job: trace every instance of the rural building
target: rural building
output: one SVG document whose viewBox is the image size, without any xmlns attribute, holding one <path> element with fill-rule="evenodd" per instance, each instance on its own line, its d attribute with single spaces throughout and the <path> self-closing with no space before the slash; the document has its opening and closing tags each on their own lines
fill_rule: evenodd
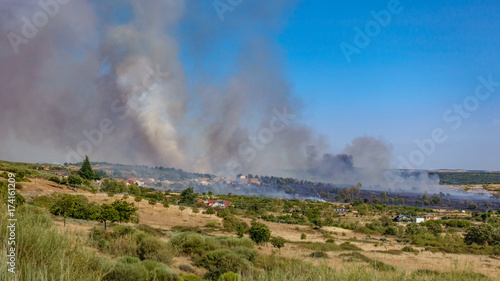
<svg viewBox="0 0 500 281">
<path fill-rule="evenodd" d="M 407 223 L 405 222 L 410 222 L 412 221 L 410 216 L 405 214 L 400 214 L 394 218 L 393 221 L 396 222 L 402 222 Z"/>
<path fill-rule="evenodd" d="M 231 203 L 224 200 L 206 200 L 201 199 L 197 200 L 197 202 L 202 203 L 206 205 L 206 207 L 218 208 L 222 209 L 231 206 Z"/>
<path fill-rule="evenodd" d="M 425 222 L 425 219 L 421 217 L 418 217 L 414 219 L 414 222 L 417 223 L 421 223 Z"/>
<path fill-rule="evenodd" d="M 440 217 L 433 215 L 424 215 L 424 220 L 425 222 L 431 220 L 440 220 Z"/>
<path fill-rule="evenodd" d="M 345 216 L 347 213 L 347 209 L 345 208 L 339 207 L 341 208 L 335 208 L 334 211 L 340 215 Z"/>
</svg>

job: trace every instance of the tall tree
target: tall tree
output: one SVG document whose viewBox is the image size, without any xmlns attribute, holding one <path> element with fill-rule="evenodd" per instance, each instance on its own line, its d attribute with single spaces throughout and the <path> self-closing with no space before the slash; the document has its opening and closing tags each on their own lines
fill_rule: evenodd
<svg viewBox="0 0 500 281">
<path fill-rule="evenodd" d="M 93 180 L 95 177 L 96 176 L 92 169 L 88 156 L 87 155 L 85 159 L 83 162 L 82 166 L 78 172 L 81 178 L 89 180 Z"/>
<path fill-rule="evenodd" d="M 197 194 L 194 193 L 194 189 L 193 187 L 189 187 L 182 191 L 181 196 L 180 194 L 181 201 L 182 203 L 187 204 L 194 204 L 195 201 L 197 197 Z"/>
<path fill-rule="evenodd" d="M 115 222 L 119 220 L 120 218 L 120 216 L 117 210 L 112 205 L 108 204 L 102 204 L 101 207 L 100 219 L 103 223 L 104 221 L 104 227 L 105 231 L 107 227 L 106 221 Z"/>
</svg>

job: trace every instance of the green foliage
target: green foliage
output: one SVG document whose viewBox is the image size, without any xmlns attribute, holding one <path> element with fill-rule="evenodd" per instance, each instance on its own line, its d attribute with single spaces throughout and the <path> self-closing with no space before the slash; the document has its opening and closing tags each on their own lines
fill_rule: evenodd
<svg viewBox="0 0 500 281">
<path fill-rule="evenodd" d="M 265 224 L 259 223 L 254 223 L 250 229 L 249 230 L 249 234 L 251 239 L 258 244 L 264 243 L 269 241 L 271 235 L 271 231 L 269 229 Z"/>
<path fill-rule="evenodd" d="M 306 240 L 307 239 L 307 235 L 305 233 L 301 233 L 301 235 L 300 239 L 302 240 Z"/>
<path fill-rule="evenodd" d="M 275 247 L 279 249 L 280 253 L 282 248 L 284 247 L 286 242 L 287 242 L 283 237 L 279 237 L 279 236 L 277 237 L 272 237 L 270 240 L 271 244 Z"/>
<path fill-rule="evenodd" d="M 442 224 L 448 227 L 461 228 L 467 228 L 471 226 L 472 225 L 470 221 L 463 220 L 459 220 L 455 219 L 454 220 L 442 221 Z"/>
<path fill-rule="evenodd" d="M 413 253 L 417 253 L 419 252 L 412 247 L 410 246 L 406 246 L 404 247 L 403 247 L 401 251 L 406 252 Z"/>
<path fill-rule="evenodd" d="M 49 181 L 51 181 L 59 184 L 61 181 L 59 177 L 57 176 L 50 176 L 49 179 Z"/>
<path fill-rule="evenodd" d="M 232 272 L 227 272 L 223 274 L 218 277 L 217 281 L 237 281 L 241 280 L 241 276 L 239 274 Z"/>
<path fill-rule="evenodd" d="M 111 204 L 118 213 L 118 221 L 123 222 L 138 222 L 138 216 L 137 212 L 139 208 L 135 207 L 133 203 L 129 203 L 123 200 L 117 200 Z"/>
<path fill-rule="evenodd" d="M 198 276 L 193 274 L 188 274 L 190 275 L 186 275 L 181 278 L 181 281 L 203 281 L 201 277 Z"/>
<path fill-rule="evenodd" d="M 113 206 L 113 205 L 108 204 L 104 204 L 102 205 L 101 206 L 101 210 L 99 218 L 105 225 L 105 230 L 106 228 L 106 223 L 107 221 L 114 222 L 119 221 L 120 217 L 120 216 L 118 212 Z"/>
<path fill-rule="evenodd" d="M 205 276 L 206 279 L 217 279 L 221 275 L 227 272 L 240 272 L 244 274 L 249 272 L 251 268 L 251 263 L 247 260 L 241 257 L 232 251 L 227 249 L 217 249 L 209 252 L 196 260 L 196 265 L 206 268 L 209 272 Z"/>
<path fill-rule="evenodd" d="M 82 184 L 83 180 L 79 175 L 75 174 L 70 174 L 68 178 L 68 184 L 72 185 L 75 186 L 73 185 L 78 185 Z"/>
<path fill-rule="evenodd" d="M 496 245 L 500 244 L 500 228 L 495 228 L 490 225 L 483 225 L 478 227 L 474 226 L 469 228 L 464 236 L 464 240 L 466 244 L 470 245 L 474 243 L 478 245 Z"/>
<path fill-rule="evenodd" d="M 206 211 L 205 210 L 205 214 L 209 214 L 210 216 L 216 213 L 215 209 L 211 207 L 208 207 Z"/>
<path fill-rule="evenodd" d="M 86 156 L 85 160 L 84 160 L 80 169 L 78 172 L 78 174 L 82 179 L 91 180 L 95 179 L 99 179 L 99 176 L 94 173 L 91 166 L 88 156 Z"/>
<path fill-rule="evenodd" d="M 0 276 L 11 276 L 12 280 L 66 280 L 73 281 L 80 280 L 87 281 L 100 280 L 111 267 L 111 261 L 107 258 L 101 257 L 94 252 L 89 250 L 74 233 L 58 231 L 53 225 L 53 220 L 47 211 L 35 206 L 23 205 L 16 209 L 16 216 L 18 220 L 16 224 L 16 274 L 7 273 L 7 258 L 5 253 L 0 256 L 0 262 L 5 265 L 0 268 Z M 8 241 L 9 232 L 7 227 L 8 223 L 8 215 L 7 208 L 2 204 L 0 208 L 0 240 Z"/>
<path fill-rule="evenodd" d="M 191 205 L 195 203 L 197 196 L 198 195 L 194 193 L 194 189 L 193 187 L 189 187 L 189 188 L 184 189 L 181 194 L 180 197 L 182 203 Z"/>
<path fill-rule="evenodd" d="M 329 258 L 328 254 L 324 252 L 323 252 L 316 251 L 312 253 L 308 256 L 310 257 L 315 258 L 322 258 L 326 259 Z"/>
</svg>

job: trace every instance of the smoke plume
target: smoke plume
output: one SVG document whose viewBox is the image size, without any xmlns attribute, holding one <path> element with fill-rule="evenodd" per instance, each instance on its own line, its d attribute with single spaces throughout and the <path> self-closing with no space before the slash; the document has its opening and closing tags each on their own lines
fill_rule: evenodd
<svg viewBox="0 0 500 281">
<path fill-rule="evenodd" d="M 239 172 L 295 176 L 345 184 L 387 185 L 387 176 L 384 172 L 391 168 L 391 146 L 381 140 L 367 137 L 356 138 L 339 156 L 331 153 L 325 139 L 300 122 L 301 103 L 293 97 L 293 86 L 284 77 L 282 50 L 272 40 L 284 25 L 281 14 L 293 11 L 297 1 L 247 1 L 226 14 L 225 21 L 220 21 L 210 1 L 159 0 L 81 1 L 46 1 L 55 4 L 48 10 L 36 0 L 1 0 L 0 5 L 0 29 L 5 36 L 0 39 L 0 142 L 0 157 L 13 160 L 51 162 L 80 161 L 86 153 L 95 161 L 171 166 L 192 171 L 216 173 L 230 176 Z M 394 175 L 394 186 L 405 188 L 417 183 L 434 184 L 429 178 L 415 179 L 409 185 L 405 177 Z M 32 22 L 40 21 L 40 13 L 48 14 L 46 24 L 35 27 Z M 233 51 L 221 54 L 220 49 Z"/>
</svg>

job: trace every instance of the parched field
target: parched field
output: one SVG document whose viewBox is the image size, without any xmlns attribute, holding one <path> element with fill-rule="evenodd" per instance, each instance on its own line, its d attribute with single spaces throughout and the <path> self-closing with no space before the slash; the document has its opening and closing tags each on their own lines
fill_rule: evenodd
<svg viewBox="0 0 500 281">
<path fill-rule="evenodd" d="M 443 272 L 469 269 L 469 270 L 486 275 L 494 280 L 500 280 L 500 261 L 499 257 L 477 255 L 455 254 L 433 253 L 414 246 L 418 253 L 410 253 L 401 251 L 406 245 L 397 242 L 395 238 L 379 235 L 367 235 L 336 227 L 323 227 L 321 231 L 315 230 L 307 226 L 283 224 L 263 221 L 258 221 L 267 225 L 270 229 L 273 236 L 281 236 L 290 242 L 280 251 L 283 256 L 309 261 L 316 265 L 325 264 L 333 268 L 341 268 L 345 265 L 353 263 L 363 263 L 363 261 L 350 258 L 349 254 L 353 251 L 341 251 L 325 252 L 329 255 L 327 259 L 316 259 L 310 255 L 315 251 L 304 246 L 300 243 L 307 242 L 313 242 L 324 243 L 328 237 L 333 237 L 337 245 L 348 241 L 362 249 L 362 254 L 370 259 L 410 271 L 421 270 L 430 270 Z M 198 227 L 202 229 L 209 229 L 205 226 L 210 222 L 222 225 L 222 219 L 214 215 L 210 216 L 202 213 L 195 214 L 189 207 L 182 211 L 175 204 L 166 209 L 161 204 L 151 205 L 147 201 L 135 202 L 133 196 L 125 200 L 138 206 L 140 223 L 168 231 L 177 226 L 190 227 Z M 27 197 L 38 196 L 55 192 L 69 192 L 75 195 L 75 192 L 57 184 L 44 180 L 23 183 L 24 187 L 22 194 Z M 65 229 L 77 232 L 83 235 L 88 233 L 93 227 L 100 226 L 98 222 L 89 222 L 69 219 Z M 111 203 L 118 199 L 122 199 L 123 195 L 118 194 L 110 197 L 106 194 L 92 194 L 88 192 L 76 192 L 87 197 L 91 202 L 104 203 Z M 266 256 L 277 250 L 269 244 L 256 247 L 260 253 Z M 223 232 L 222 228 L 211 228 L 209 234 L 219 236 L 236 236 L 232 233 Z M 188 257 L 178 257 L 175 265 L 191 263 Z M 63 228 L 62 219 L 57 219 L 57 225 Z M 307 234 L 307 240 L 301 240 L 301 233 Z M 250 218 L 240 217 L 250 224 Z M 170 237 L 166 236 L 163 240 L 168 241 Z M 174 269 L 179 267 L 174 265 Z"/>
</svg>

